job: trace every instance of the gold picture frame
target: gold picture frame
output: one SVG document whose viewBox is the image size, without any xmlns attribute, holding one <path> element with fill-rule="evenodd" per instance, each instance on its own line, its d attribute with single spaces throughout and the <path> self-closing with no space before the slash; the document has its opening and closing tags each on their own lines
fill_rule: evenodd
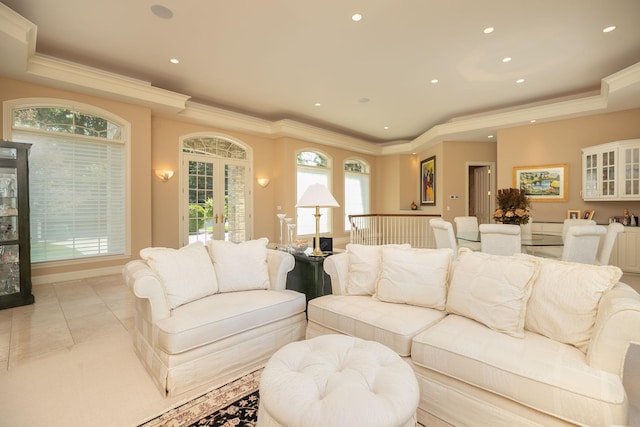
<svg viewBox="0 0 640 427">
<path fill-rule="evenodd" d="M 567 213 L 567 219 L 580 219 L 581 217 L 581 211 L 579 210 L 568 210 Z"/>
<path fill-rule="evenodd" d="M 593 220 L 593 219 L 595 212 L 594 210 L 585 210 L 582 215 L 582 218 L 585 219 L 589 220 Z"/>
<path fill-rule="evenodd" d="M 528 166 L 518 166 L 513 168 L 513 183 L 514 187 L 525 191 L 525 195 L 532 201 L 541 202 L 562 202 L 568 200 L 568 164 L 556 164 L 554 165 Z"/>
</svg>

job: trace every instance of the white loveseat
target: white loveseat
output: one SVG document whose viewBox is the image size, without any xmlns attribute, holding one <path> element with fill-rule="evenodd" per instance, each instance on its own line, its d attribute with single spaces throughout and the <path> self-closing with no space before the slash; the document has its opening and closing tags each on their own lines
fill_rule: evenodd
<svg viewBox="0 0 640 427">
<path fill-rule="evenodd" d="M 209 241 L 206 248 L 199 241 L 180 249 L 158 248 L 143 249 L 140 254 L 143 259 L 129 262 L 123 269 L 125 281 L 136 297 L 134 343 L 140 359 L 161 391 L 167 395 L 174 395 L 204 385 L 221 385 L 265 363 L 273 353 L 286 344 L 304 339 L 306 323 L 304 294 L 285 289 L 287 274 L 294 266 L 294 258 L 288 253 L 266 249 L 267 238 L 237 244 L 221 241 Z"/>
<path fill-rule="evenodd" d="M 461 249 L 457 260 L 453 262 L 451 249 L 415 249 L 402 247 L 347 245 L 347 251 L 327 258 L 323 266 L 331 277 L 333 293 L 309 301 L 306 338 L 332 333 L 339 333 L 380 342 L 393 349 L 413 367 L 420 386 L 419 421 L 428 426 L 436 418 L 454 425 L 495 426 L 571 425 L 602 426 L 627 424 L 628 401 L 622 382 L 624 360 L 630 343 L 640 343 L 640 295 L 619 280 L 621 272 L 617 267 L 576 264 L 524 255 L 498 256 Z"/>
</svg>

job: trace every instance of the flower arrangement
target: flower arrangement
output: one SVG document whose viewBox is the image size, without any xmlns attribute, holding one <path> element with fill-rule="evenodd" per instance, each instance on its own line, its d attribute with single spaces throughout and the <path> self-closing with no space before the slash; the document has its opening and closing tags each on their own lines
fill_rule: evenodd
<svg viewBox="0 0 640 427">
<path fill-rule="evenodd" d="M 498 190 L 497 195 L 497 199 L 498 207 L 494 213 L 493 217 L 495 221 L 507 224 L 512 224 L 519 225 L 529 223 L 530 215 L 529 209 L 530 205 L 530 201 L 523 190 L 512 188 Z"/>
</svg>

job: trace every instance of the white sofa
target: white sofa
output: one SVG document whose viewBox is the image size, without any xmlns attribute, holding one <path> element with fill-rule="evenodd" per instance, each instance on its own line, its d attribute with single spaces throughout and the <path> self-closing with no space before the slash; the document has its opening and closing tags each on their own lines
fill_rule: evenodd
<svg viewBox="0 0 640 427">
<path fill-rule="evenodd" d="M 452 249 L 415 249 L 402 247 L 347 245 L 347 251 L 327 258 L 323 265 L 331 278 L 333 294 L 310 300 L 308 307 L 307 339 L 323 334 L 338 333 L 380 342 L 393 349 L 413 367 L 420 386 L 418 420 L 428 426 L 437 418 L 453 425 L 496 426 L 570 425 L 603 426 L 627 424 L 628 401 L 622 382 L 624 362 L 629 343 L 640 343 L 640 295 L 619 280 L 622 271 L 612 266 L 591 266 L 538 258 L 529 255 L 497 256 L 461 249 L 457 261 L 452 261 Z"/>
<path fill-rule="evenodd" d="M 141 251 L 142 260 L 131 261 L 124 267 L 123 274 L 127 284 L 135 295 L 135 319 L 134 344 L 139 357 L 160 390 L 166 395 L 175 395 L 203 385 L 217 386 L 223 384 L 265 364 L 272 354 L 284 345 L 304 338 L 306 323 L 306 303 L 304 294 L 286 289 L 287 273 L 294 268 L 294 259 L 289 253 L 266 249 L 266 238 L 237 244 L 221 241 L 209 241 L 206 248 L 200 241 L 178 250 L 166 248 L 148 248 Z"/>
</svg>

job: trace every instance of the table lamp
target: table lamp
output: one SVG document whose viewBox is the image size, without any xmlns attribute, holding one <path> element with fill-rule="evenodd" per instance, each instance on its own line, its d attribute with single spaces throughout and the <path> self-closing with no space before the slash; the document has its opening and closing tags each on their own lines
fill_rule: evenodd
<svg viewBox="0 0 640 427">
<path fill-rule="evenodd" d="M 318 183 L 310 185 L 300 198 L 296 206 L 306 208 L 315 207 L 315 222 L 316 226 L 315 243 L 315 247 L 312 253 L 313 256 L 322 256 L 323 254 L 320 248 L 320 239 L 319 235 L 320 223 L 320 207 L 339 207 L 339 205 L 326 186 Z"/>
</svg>

